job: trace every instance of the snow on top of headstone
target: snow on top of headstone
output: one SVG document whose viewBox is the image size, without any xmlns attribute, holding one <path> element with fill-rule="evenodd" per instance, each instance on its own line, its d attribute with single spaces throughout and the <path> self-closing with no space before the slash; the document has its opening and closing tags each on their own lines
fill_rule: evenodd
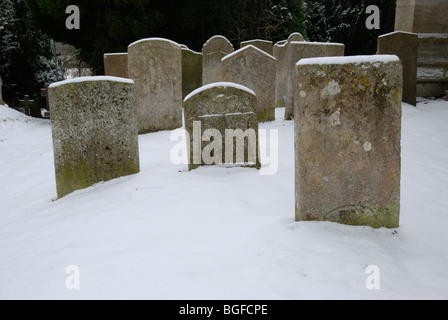
<svg viewBox="0 0 448 320">
<path fill-rule="evenodd" d="M 268 43 L 271 44 L 272 42 L 273 41 L 258 39 L 253 39 L 255 40 L 250 40 L 242 42 L 241 43 L 241 44 L 245 44 L 249 43 L 258 42 Z"/>
<path fill-rule="evenodd" d="M 233 49 L 233 44 L 224 36 L 220 35 L 216 35 L 212 37 L 204 44 L 204 47 L 210 42 L 215 39 L 218 38 L 225 40 L 232 46 Z"/>
<path fill-rule="evenodd" d="M 230 87 L 245 91 L 255 96 L 256 96 L 256 93 L 252 90 L 244 86 L 235 83 L 229 82 L 218 82 L 216 83 L 212 83 L 197 89 L 189 94 L 186 98 L 185 96 L 184 102 L 185 102 L 194 96 L 202 92 L 212 88 L 219 87 Z"/>
<path fill-rule="evenodd" d="M 109 56 L 124 55 L 128 55 L 128 53 L 126 52 L 124 53 L 105 53 L 104 56 Z"/>
<path fill-rule="evenodd" d="M 234 53 L 229 54 L 223 58 L 222 59 L 221 61 L 224 61 L 236 55 L 245 50 L 254 49 L 260 52 L 268 57 L 272 59 L 277 60 L 276 58 L 262 50 L 252 45 L 248 45 L 238 50 L 233 52 Z"/>
<path fill-rule="evenodd" d="M 183 46 L 182 51 L 187 51 L 193 53 L 197 55 L 202 55 L 202 53 L 198 52 L 195 51 L 188 48 L 184 48 Z"/>
<path fill-rule="evenodd" d="M 131 79 L 117 77 L 107 76 L 97 76 L 93 77 L 80 77 L 66 80 L 58 82 L 52 83 L 48 88 L 52 88 L 72 83 L 90 82 L 97 81 L 110 81 L 126 83 L 130 84 L 134 84 L 134 81 Z"/>
<path fill-rule="evenodd" d="M 415 33 L 403 31 L 395 31 L 390 33 L 389 33 L 381 35 L 381 36 L 378 37 L 380 38 L 384 38 L 382 37 L 390 36 L 396 34 L 405 34 L 419 36 Z"/>
<path fill-rule="evenodd" d="M 280 41 L 273 45 L 276 47 L 285 47 L 288 43 L 288 41 L 287 40 L 284 40 Z"/>
<path fill-rule="evenodd" d="M 347 64 L 351 64 L 374 63 L 380 63 L 395 62 L 400 60 L 396 55 L 370 55 L 365 56 L 358 56 L 336 57 L 310 58 L 302 59 L 295 66 L 308 65 L 328 65 Z"/>
<path fill-rule="evenodd" d="M 419 33 L 418 36 L 423 39 L 429 38 L 433 38 L 444 39 L 448 38 L 448 33 Z"/>
<path fill-rule="evenodd" d="M 128 48 L 132 46 L 142 42 L 153 41 L 161 41 L 168 42 L 176 46 L 182 47 L 181 46 L 181 45 L 174 41 L 168 39 L 162 38 L 146 38 L 134 42 L 129 45 Z"/>
<path fill-rule="evenodd" d="M 341 43 L 323 42 L 315 42 L 297 41 L 293 41 L 289 43 L 291 44 L 295 44 L 310 45 L 319 45 L 324 46 L 322 45 L 335 46 L 345 46 L 345 45 Z"/>
</svg>

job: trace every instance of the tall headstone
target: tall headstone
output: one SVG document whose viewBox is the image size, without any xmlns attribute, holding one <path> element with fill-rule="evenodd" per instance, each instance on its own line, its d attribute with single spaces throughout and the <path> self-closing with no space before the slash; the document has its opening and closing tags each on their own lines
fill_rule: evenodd
<svg viewBox="0 0 448 320">
<path fill-rule="evenodd" d="M 127 78 L 129 77 L 128 72 L 128 53 L 112 53 L 110 54 L 104 54 L 104 61 L 105 75 L 108 76 Z"/>
<path fill-rule="evenodd" d="M 0 105 L 6 104 L 5 103 L 3 100 L 2 91 L 3 81 L 0 75 Z"/>
<path fill-rule="evenodd" d="M 156 38 L 151 38 L 138 41 L 130 45 L 128 51 L 128 64 L 129 78 L 134 80 L 135 86 L 139 132 L 141 134 L 166 130 L 173 130 L 182 126 L 182 59 L 181 46 L 175 42 L 164 39 Z"/>
<path fill-rule="evenodd" d="M 104 77 L 86 77 L 50 84 L 49 94 L 51 110 L 57 193 L 60 199 L 74 191 L 86 188 L 103 181 L 107 181 L 120 177 L 138 173 L 140 170 L 138 144 L 138 132 L 134 94 L 134 84 L 132 80 L 122 78 Z"/>
<path fill-rule="evenodd" d="M 288 40 L 281 41 L 275 44 L 274 49 L 274 56 L 277 60 L 276 83 L 276 108 L 286 107 L 287 93 L 287 87 L 289 72 L 288 58 L 288 54 L 287 47 L 289 43 L 294 42 L 301 42 L 305 41 L 303 36 L 299 33 L 292 33 L 288 38 Z"/>
<path fill-rule="evenodd" d="M 286 103 L 285 120 L 291 120 L 294 116 L 294 106 L 297 92 L 295 92 L 294 87 L 296 80 L 295 66 L 298 61 L 305 58 L 324 57 L 329 57 L 344 56 L 345 50 L 345 45 L 338 43 L 305 42 L 296 42 L 294 41 L 289 43 L 287 47 L 288 63 L 287 94 Z"/>
<path fill-rule="evenodd" d="M 417 95 L 422 97 L 443 96 L 444 91 L 448 89 L 448 20 L 446 16 L 448 11 L 448 1 L 444 0 L 397 0 L 395 31 L 404 31 L 418 34 L 419 38 L 418 63 L 417 88 Z"/>
<path fill-rule="evenodd" d="M 417 62 L 419 42 L 418 41 L 418 35 L 416 34 L 405 32 L 394 32 L 378 37 L 378 54 L 382 55 L 386 54 L 398 56 L 402 62 L 403 68 L 403 101 L 409 104 L 416 106 L 417 102 Z"/>
<path fill-rule="evenodd" d="M 296 104 L 295 131 L 296 197 L 296 221 L 328 221 L 352 225 L 392 228 L 399 227 L 400 200 L 401 150 L 401 135 L 402 67 L 398 57 L 386 55 L 371 56 L 304 59 L 297 64 L 298 81 L 295 87 L 299 98 Z"/>
<path fill-rule="evenodd" d="M 243 48 L 249 45 L 251 45 L 258 48 L 262 50 L 270 55 L 273 55 L 273 43 L 272 41 L 262 40 L 252 40 L 248 41 L 242 42 L 241 41 L 240 48 Z"/>
<path fill-rule="evenodd" d="M 183 98 L 185 98 L 188 94 L 202 86 L 202 76 L 203 60 L 202 53 L 198 53 L 191 50 L 187 48 L 182 48 L 182 78 Z"/>
<path fill-rule="evenodd" d="M 201 166 L 216 165 L 235 165 L 260 168 L 258 143 L 257 99 L 255 93 L 249 89 L 234 83 L 214 83 L 198 89 L 187 96 L 184 103 L 185 115 L 185 124 L 190 140 L 187 139 L 189 156 L 189 171 Z"/>
<path fill-rule="evenodd" d="M 203 85 L 209 84 L 222 81 L 221 76 L 221 60 L 226 56 L 234 51 L 233 45 L 223 36 L 214 36 L 205 43 L 202 51 L 203 55 Z"/>
<path fill-rule="evenodd" d="M 275 88 L 276 66 L 276 58 L 253 46 L 249 45 L 227 56 L 222 59 L 222 77 L 223 81 L 232 82 L 245 86 L 252 90 L 256 93 L 258 101 L 258 118 L 259 122 L 275 121 Z"/>
</svg>

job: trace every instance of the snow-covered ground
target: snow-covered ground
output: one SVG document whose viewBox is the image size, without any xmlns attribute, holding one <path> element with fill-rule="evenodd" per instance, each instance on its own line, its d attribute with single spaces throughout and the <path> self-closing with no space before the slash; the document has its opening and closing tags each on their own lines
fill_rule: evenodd
<svg viewBox="0 0 448 320">
<path fill-rule="evenodd" d="M 170 162 L 170 151 L 176 143 L 170 141 L 170 131 L 140 136 L 141 173 L 94 186 L 56 201 L 50 121 L 31 119 L 4 106 L 0 106 L 0 299 L 310 299 L 448 299 L 448 102 L 422 100 L 417 108 L 403 105 L 402 200 L 401 227 L 393 230 L 352 227 L 329 223 L 294 223 L 294 161 L 293 122 L 280 120 L 261 125 L 261 129 L 279 129 L 279 172 L 272 176 L 261 176 L 255 169 L 207 167 L 187 173 L 185 165 L 175 166 Z M 380 274 L 380 290 L 366 289 L 366 268 L 371 265 L 379 266 Z M 66 274 L 67 266 L 77 266 L 79 270 L 80 290 L 67 290 L 66 280 L 76 274 Z M 279 109 L 278 120 L 285 109 Z"/>
</svg>

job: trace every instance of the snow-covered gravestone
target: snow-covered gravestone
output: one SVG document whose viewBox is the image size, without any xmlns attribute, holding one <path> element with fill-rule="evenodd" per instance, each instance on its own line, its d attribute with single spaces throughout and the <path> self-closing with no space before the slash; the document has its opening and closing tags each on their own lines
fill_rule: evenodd
<svg viewBox="0 0 448 320">
<path fill-rule="evenodd" d="M 249 89 L 234 83 L 223 83 L 210 84 L 196 90 L 186 97 L 184 103 L 186 132 L 188 132 L 187 147 L 189 155 L 189 171 L 201 166 L 216 165 L 238 165 L 260 169 L 257 110 L 257 101 L 255 93 Z"/>
<path fill-rule="evenodd" d="M 391 228 L 399 227 L 400 200 L 401 150 L 401 131 L 402 67 L 398 57 L 387 55 L 343 57 L 304 59 L 297 64 L 298 81 L 295 87 L 299 97 L 296 103 L 295 134 L 296 190 L 296 221 L 330 221 L 344 224 Z"/>
<path fill-rule="evenodd" d="M 397 55 L 402 62 L 403 68 L 403 101 L 409 104 L 416 106 L 417 102 L 417 81 L 418 59 L 419 38 L 417 34 L 405 32 L 395 32 L 383 35 L 378 38 L 378 54 L 390 54 Z"/>
<path fill-rule="evenodd" d="M 202 51 L 203 55 L 203 85 L 222 81 L 221 76 L 221 59 L 234 51 L 233 45 L 223 36 L 214 36 L 205 43 Z"/>
<path fill-rule="evenodd" d="M 258 122 L 265 122 L 275 120 L 275 96 L 276 58 L 253 46 L 249 45 L 227 56 L 222 59 L 222 77 L 223 81 L 238 83 L 252 90 L 256 93 L 258 101 Z"/>
<path fill-rule="evenodd" d="M 296 32 L 294 33 L 293 33 L 289 36 L 287 41 L 288 43 L 293 42 L 301 42 L 305 41 L 305 40 L 302 34 L 297 32 Z"/>
<path fill-rule="evenodd" d="M 49 87 L 49 97 L 51 109 L 53 142 L 55 162 L 56 181 L 58 198 L 61 198 L 76 190 L 84 189 L 97 183 L 140 172 L 138 142 L 138 132 L 134 94 L 134 84 L 132 80 L 122 78 L 106 77 L 86 77 L 55 83 Z"/>
<path fill-rule="evenodd" d="M 188 94 L 202 86 L 202 69 L 203 59 L 202 54 L 193 51 L 187 48 L 182 48 L 182 78 L 183 98 L 185 98 Z"/>
<path fill-rule="evenodd" d="M 305 42 L 301 41 L 299 42 L 293 41 L 287 44 L 287 60 L 288 58 L 287 67 L 288 72 L 287 81 L 287 88 L 286 105 L 285 120 L 291 120 L 294 116 L 294 106 L 297 92 L 295 92 L 294 88 L 296 81 L 295 64 L 301 59 L 308 58 L 323 57 L 344 56 L 345 50 L 344 44 L 336 43 Z"/>
<path fill-rule="evenodd" d="M 263 51 L 269 54 L 269 55 L 273 55 L 273 43 L 272 41 L 262 40 L 251 40 L 249 41 L 241 42 L 240 47 L 241 48 L 243 48 L 249 45 L 251 45 L 258 48 Z"/>
<path fill-rule="evenodd" d="M 138 41 L 130 45 L 128 49 L 128 66 L 129 78 L 133 79 L 135 83 L 137 109 L 139 132 L 141 134 L 166 130 L 173 130 L 182 126 L 182 59 L 181 46 L 174 42 L 165 39 L 153 38 Z"/>
<path fill-rule="evenodd" d="M 104 54 L 104 61 L 105 75 L 108 76 L 120 77 L 124 78 L 128 78 L 128 53 L 111 53 L 109 54 Z"/>
</svg>

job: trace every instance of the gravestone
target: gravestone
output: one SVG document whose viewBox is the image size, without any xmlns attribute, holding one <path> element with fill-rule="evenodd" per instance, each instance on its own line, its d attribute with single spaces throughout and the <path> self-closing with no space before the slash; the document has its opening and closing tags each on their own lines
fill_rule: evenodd
<svg viewBox="0 0 448 320">
<path fill-rule="evenodd" d="M 448 7 L 448 1 L 444 0 L 397 0 L 397 6 L 395 24 L 395 31 L 404 31 L 418 34 L 419 40 L 417 82 L 417 96 L 424 97 L 434 97 L 443 96 L 444 91 L 448 89 L 448 21 L 447 17 Z"/>
<path fill-rule="evenodd" d="M 40 118 L 42 117 L 40 108 L 38 104 L 37 104 L 35 100 L 30 100 L 30 99 L 29 95 L 25 95 L 23 100 L 19 100 L 19 108 L 27 115 L 36 118 Z"/>
<path fill-rule="evenodd" d="M 305 40 L 302 34 L 301 33 L 295 32 L 296 33 L 292 33 L 288 38 L 287 41 L 288 43 L 293 42 L 301 42 L 305 41 Z"/>
<path fill-rule="evenodd" d="M 4 105 L 5 103 L 3 100 L 2 91 L 3 81 L 0 75 L 0 105 Z"/>
<path fill-rule="evenodd" d="M 202 51 L 203 55 L 203 85 L 222 81 L 221 76 L 221 60 L 226 56 L 234 51 L 233 45 L 223 36 L 214 36 L 205 43 Z"/>
<path fill-rule="evenodd" d="M 187 96 L 184 102 L 185 118 L 185 124 L 190 140 L 187 139 L 187 147 L 189 154 L 189 171 L 201 166 L 216 165 L 235 165 L 260 168 L 258 143 L 257 99 L 255 93 L 246 87 L 233 83 L 214 83 L 198 89 Z"/>
<path fill-rule="evenodd" d="M 203 59 L 202 54 L 193 51 L 187 48 L 182 48 L 182 76 L 183 98 L 184 98 L 190 93 L 195 90 L 202 86 L 202 77 Z"/>
<path fill-rule="evenodd" d="M 288 43 L 287 49 L 288 63 L 287 94 L 286 103 L 285 120 L 291 120 L 294 116 L 294 106 L 297 92 L 295 92 L 294 87 L 296 80 L 295 64 L 300 60 L 305 58 L 343 56 L 345 52 L 345 47 L 343 44 L 335 43 L 307 42 L 297 42 L 293 41 L 293 42 Z"/>
<path fill-rule="evenodd" d="M 135 89 L 139 129 L 139 133 L 142 134 L 166 130 L 173 130 L 182 126 L 182 59 L 181 46 L 174 42 L 165 39 L 153 38 L 138 41 L 130 45 L 128 51 L 128 66 L 129 78 L 133 79 L 135 83 Z"/>
<path fill-rule="evenodd" d="M 105 75 L 108 76 L 127 78 L 129 77 L 128 72 L 128 53 L 112 53 L 110 54 L 104 54 L 104 61 Z"/>
<path fill-rule="evenodd" d="M 402 66 L 397 56 L 378 55 L 376 56 L 342 57 L 303 59 L 297 65 L 298 81 L 294 89 L 299 92 L 296 105 L 295 130 L 296 196 L 296 221 L 328 221 L 352 225 L 392 228 L 399 227 L 400 200 L 401 150 L 401 134 Z"/>
<path fill-rule="evenodd" d="M 122 78 L 106 77 L 84 77 L 52 84 L 49 89 L 49 95 L 52 114 L 52 126 L 57 192 L 59 199 L 75 191 L 86 188 L 103 181 L 107 181 L 120 177 L 135 174 L 139 172 L 138 132 L 134 94 L 134 85 L 132 80 Z"/>
<path fill-rule="evenodd" d="M 394 32 L 378 37 L 378 54 L 384 54 L 397 55 L 401 60 L 403 67 L 403 101 L 409 104 L 416 106 L 417 102 L 417 66 L 418 48 L 419 44 L 418 39 L 418 35 L 416 34 L 405 32 Z"/>
<path fill-rule="evenodd" d="M 287 40 L 279 42 L 275 44 L 273 50 L 274 56 L 277 60 L 276 75 L 276 83 L 275 104 L 276 108 L 281 108 L 286 107 L 286 97 L 287 87 L 286 89 L 287 81 Z"/>
<path fill-rule="evenodd" d="M 243 48 L 249 45 L 251 45 L 260 49 L 272 56 L 273 54 L 273 43 L 272 41 L 262 40 L 251 40 L 249 41 L 241 42 L 240 47 L 241 48 Z"/>
<path fill-rule="evenodd" d="M 275 88 L 276 66 L 276 58 L 253 46 L 249 45 L 227 56 L 222 59 L 222 77 L 223 81 L 236 83 L 247 87 L 256 93 L 258 101 L 258 122 L 275 121 Z"/>
</svg>

